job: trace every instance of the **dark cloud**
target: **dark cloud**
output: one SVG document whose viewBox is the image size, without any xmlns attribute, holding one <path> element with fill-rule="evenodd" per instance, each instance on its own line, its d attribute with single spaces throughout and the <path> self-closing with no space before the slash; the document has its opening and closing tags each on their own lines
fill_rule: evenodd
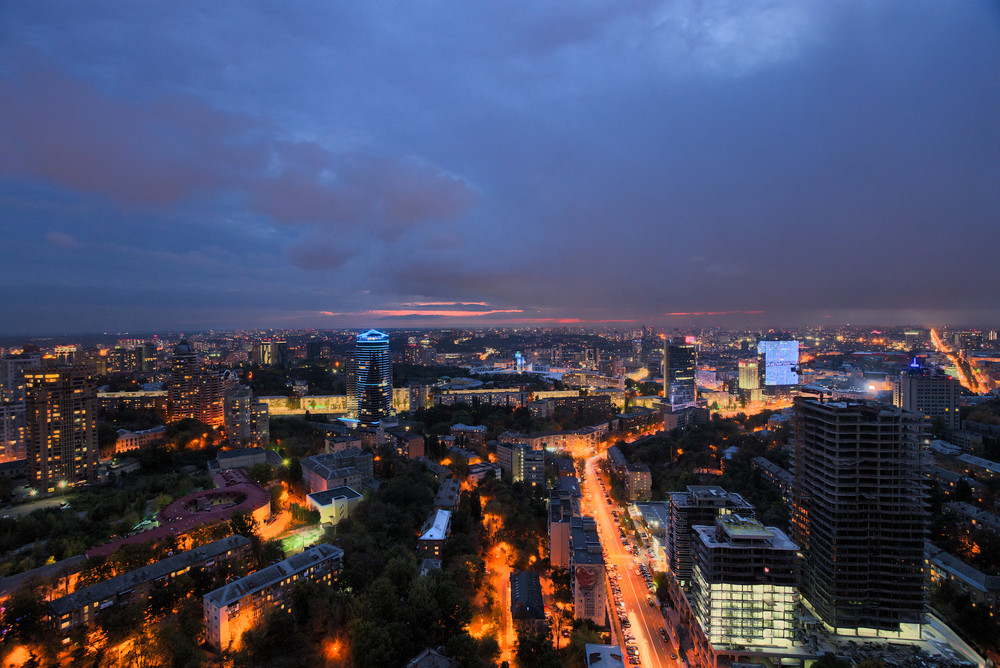
<svg viewBox="0 0 1000 668">
<path fill-rule="evenodd" d="M 433 166 L 391 157 L 352 153 L 334 156 L 315 145 L 299 144 L 280 146 L 276 157 L 283 170 L 279 176 L 263 180 L 253 189 L 252 202 L 254 209 L 284 223 L 311 222 L 337 226 L 347 223 L 366 223 L 384 234 L 394 234 L 408 224 L 449 219 L 464 214 L 480 197 L 466 182 Z"/>
<path fill-rule="evenodd" d="M 0 216 L 6 225 L 0 303 L 10 328 L 28 329 L 66 308 L 79 328 L 103 329 L 105 319 L 139 317 L 128 300 L 163 299 L 161 327 L 185 319 L 185 306 L 140 286 L 166 283 L 186 297 L 192 321 L 304 322 L 320 311 L 371 318 L 409 302 L 487 302 L 491 309 L 526 309 L 523 314 L 490 314 L 499 321 L 700 320 L 712 324 L 864 318 L 943 318 L 975 324 L 1000 312 L 1000 268 L 994 257 L 1000 229 L 1000 13 L 985 3 L 942 4 L 932 0 L 829 3 L 824 0 L 564 2 L 543 0 L 526 7 L 439 0 L 431 3 L 306 4 L 288 8 L 233 2 L 172 4 L 169 10 L 109 3 L 18 3 L 0 8 Z M 90 291 L 69 299 L 56 285 L 81 285 Z M 144 301 L 143 323 L 155 320 L 157 308 Z M 32 286 L 33 303 L 12 302 Z"/>
</svg>

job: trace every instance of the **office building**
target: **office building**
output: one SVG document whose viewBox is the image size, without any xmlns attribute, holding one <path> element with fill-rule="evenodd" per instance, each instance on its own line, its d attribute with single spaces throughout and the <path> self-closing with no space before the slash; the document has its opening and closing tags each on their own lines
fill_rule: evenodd
<svg viewBox="0 0 1000 668">
<path fill-rule="evenodd" d="M 943 420 L 948 429 L 958 429 L 960 425 L 959 412 L 959 398 L 961 389 L 959 381 L 947 375 L 943 371 L 922 367 L 915 358 L 893 384 L 893 405 L 908 411 L 922 415 L 929 423 L 939 418 Z"/>
<path fill-rule="evenodd" d="M 363 426 L 378 426 L 380 422 L 390 414 L 392 406 L 391 366 L 388 335 L 375 330 L 370 330 L 357 336 L 355 351 L 350 372 L 353 379 L 348 390 L 353 391 L 357 404 L 357 418 Z"/>
<path fill-rule="evenodd" d="M 174 349 L 171 361 L 171 377 L 169 391 L 168 413 L 171 421 L 189 418 L 195 419 L 214 427 L 221 427 L 224 423 L 224 407 L 222 381 L 218 374 L 203 368 L 199 355 L 187 340 L 182 340 Z"/>
<path fill-rule="evenodd" d="M 33 370 L 25 372 L 25 432 L 30 484 L 44 491 L 55 490 L 58 486 L 92 482 L 97 480 L 99 455 L 97 433 L 97 414 L 96 383 L 89 367 L 76 366 Z"/>
<path fill-rule="evenodd" d="M 718 517 L 714 526 L 694 526 L 696 539 L 694 548 L 692 590 L 695 614 L 706 640 L 714 646 L 733 647 L 790 647 L 793 639 L 793 617 L 798 598 L 798 548 L 780 529 L 765 526 L 756 519 L 735 514 Z"/>
<path fill-rule="evenodd" d="M 664 341 L 663 358 L 664 392 L 664 403 L 672 409 L 677 409 L 697 404 L 697 386 L 696 382 L 697 362 L 697 354 L 695 342 L 680 336 L 673 339 Z"/>
<path fill-rule="evenodd" d="M 758 354 L 763 357 L 763 377 L 765 387 L 770 388 L 790 387 L 798 384 L 799 342 L 795 341 L 763 340 L 758 343 Z"/>
<path fill-rule="evenodd" d="M 896 638 L 919 638 L 925 605 L 924 544 L 927 525 L 919 446 L 922 416 L 870 402 L 823 401 L 798 397 L 795 402 L 795 456 L 792 529 L 803 555 L 801 592 L 804 601 L 831 630 L 839 634 Z"/>
<path fill-rule="evenodd" d="M 212 591 L 204 597 L 205 635 L 208 645 L 217 651 L 238 648 L 243 632 L 256 628 L 266 614 L 273 609 L 290 611 L 292 590 L 298 582 L 309 581 L 332 585 L 338 578 L 343 566 L 343 550 L 325 543 L 321 543 L 294 556 L 272 565 Z"/>
<path fill-rule="evenodd" d="M 738 364 L 738 386 L 740 390 L 748 391 L 760 389 L 759 365 L 756 360 L 740 360 Z"/>
</svg>

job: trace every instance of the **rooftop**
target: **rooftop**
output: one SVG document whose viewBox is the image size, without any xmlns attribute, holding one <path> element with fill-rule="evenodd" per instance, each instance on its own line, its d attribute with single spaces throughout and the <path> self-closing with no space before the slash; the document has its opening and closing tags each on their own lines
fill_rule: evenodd
<svg viewBox="0 0 1000 668">
<path fill-rule="evenodd" d="M 343 550 L 325 543 L 321 543 L 285 560 L 258 571 L 217 589 L 208 594 L 204 597 L 220 607 L 235 603 L 248 594 L 274 584 L 306 569 L 313 564 L 333 558 L 342 558 Z"/>
<path fill-rule="evenodd" d="M 445 540 L 451 519 L 452 512 L 447 510 L 439 509 L 435 511 L 433 519 L 420 537 L 420 540 Z"/>
<path fill-rule="evenodd" d="M 334 499 L 354 499 L 361 498 L 362 495 L 350 487 L 344 486 L 334 488 L 309 494 L 308 498 L 314 501 L 318 505 L 323 506 L 330 505 Z"/>
</svg>

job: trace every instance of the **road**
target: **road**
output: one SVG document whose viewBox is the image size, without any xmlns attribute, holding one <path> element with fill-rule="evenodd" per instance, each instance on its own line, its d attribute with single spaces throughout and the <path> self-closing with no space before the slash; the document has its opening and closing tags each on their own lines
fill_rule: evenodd
<svg viewBox="0 0 1000 668">
<path fill-rule="evenodd" d="M 583 486 L 582 513 L 595 517 L 599 529 L 602 546 L 607 553 L 606 562 L 609 572 L 614 564 L 621 592 L 620 599 L 624 604 L 638 648 L 642 666 L 668 667 L 673 668 L 677 662 L 670 659 L 670 654 L 677 651 L 661 638 L 658 630 L 664 626 L 664 619 L 658 607 L 649 605 L 647 598 L 650 594 L 644 579 L 636 572 L 632 555 L 627 551 L 621 539 L 618 525 L 612 514 L 612 506 L 607 501 L 599 483 L 595 463 L 605 455 L 600 454 L 587 458 Z M 609 605 L 614 607 L 614 595 L 608 590 Z"/>
<path fill-rule="evenodd" d="M 52 508 L 56 508 L 68 498 L 64 496 L 54 496 L 34 501 L 32 501 L 5 509 L 0 514 L 13 518 L 17 518 L 29 514 L 35 510 Z"/>
</svg>

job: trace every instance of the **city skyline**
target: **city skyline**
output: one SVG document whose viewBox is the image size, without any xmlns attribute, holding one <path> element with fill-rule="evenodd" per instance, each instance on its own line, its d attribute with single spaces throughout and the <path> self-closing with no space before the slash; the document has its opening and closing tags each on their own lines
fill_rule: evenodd
<svg viewBox="0 0 1000 668">
<path fill-rule="evenodd" d="M 121 4 L 14 3 L 0 10 L 0 159 L 0 219 L 5 222 L 0 335 L 206 329 L 531 325 L 787 327 L 847 323 L 991 326 L 1000 314 L 1000 268 L 992 257 L 1000 239 L 1000 10 L 987 2 L 951 3 L 886 1 L 862 4 L 817 2 L 542 4 L 508 10 L 452 4 L 339 7 L 320 3 L 279 9 L 237 3 L 181 4 L 162 10 Z"/>
</svg>

